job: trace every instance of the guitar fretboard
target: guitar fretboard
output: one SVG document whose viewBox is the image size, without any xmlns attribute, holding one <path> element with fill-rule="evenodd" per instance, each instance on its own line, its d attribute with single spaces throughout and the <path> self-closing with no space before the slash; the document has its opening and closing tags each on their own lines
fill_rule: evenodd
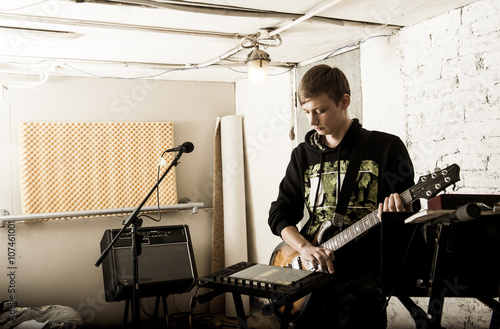
<svg viewBox="0 0 500 329">
<path fill-rule="evenodd" d="M 361 235 L 381 222 L 381 220 L 378 216 L 378 210 L 371 213 L 360 220 L 339 233 L 332 238 L 321 244 L 321 248 L 322 247 L 335 251 L 339 249 L 348 243 Z M 413 201 L 410 191 L 407 190 L 400 194 L 400 195 L 404 208 Z"/>
<path fill-rule="evenodd" d="M 322 247 L 335 251 L 339 249 L 346 244 L 351 241 L 358 237 L 373 227 L 380 223 L 380 219 L 378 217 L 377 211 L 374 211 L 346 229 L 342 231 L 336 235 L 332 238 L 323 243 L 321 246 Z"/>
</svg>

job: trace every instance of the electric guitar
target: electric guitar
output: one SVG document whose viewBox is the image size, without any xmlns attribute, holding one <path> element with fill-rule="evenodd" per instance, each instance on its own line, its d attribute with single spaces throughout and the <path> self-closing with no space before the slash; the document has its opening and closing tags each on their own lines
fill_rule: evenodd
<svg viewBox="0 0 500 329">
<path fill-rule="evenodd" d="M 429 199 L 437 194 L 449 186 L 460 180 L 459 174 L 460 169 L 458 165 L 454 164 L 442 170 L 438 170 L 434 172 L 420 177 L 416 185 L 401 193 L 400 195 L 404 208 L 419 199 Z M 332 223 L 328 221 L 323 222 L 312 240 L 313 245 L 322 247 L 334 251 L 339 249 L 348 243 L 379 224 L 381 220 L 378 216 L 378 210 L 376 210 L 326 241 L 322 241 L 327 232 L 332 228 Z M 301 260 L 300 254 L 282 241 L 274 250 L 270 261 L 270 265 L 298 269 L 315 271 L 316 269 L 310 262 Z M 297 319 L 300 314 L 305 308 L 310 295 L 294 302 L 291 313 L 292 319 Z M 276 312 L 278 316 L 283 314 L 284 308 L 282 307 Z"/>
</svg>

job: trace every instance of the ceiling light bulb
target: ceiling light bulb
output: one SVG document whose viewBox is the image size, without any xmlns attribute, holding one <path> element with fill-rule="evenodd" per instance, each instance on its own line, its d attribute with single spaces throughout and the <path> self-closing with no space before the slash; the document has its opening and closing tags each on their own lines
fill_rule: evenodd
<svg viewBox="0 0 500 329">
<path fill-rule="evenodd" d="M 260 84 L 266 81 L 267 79 L 267 71 L 268 61 L 262 60 L 256 60 L 248 62 L 248 78 L 252 84 Z"/>
<path fill-rule="evenodd" d="M 255 49 L 250 52 L 246 60 L 248 67 L 248 79 L 254 84 L 259 84 L 265 82 L 267 78 L 267 70 L 268 64 L 271 60 L 269 55 L 265 51 L 259 50 L 257 46 Z"/>
</svg>

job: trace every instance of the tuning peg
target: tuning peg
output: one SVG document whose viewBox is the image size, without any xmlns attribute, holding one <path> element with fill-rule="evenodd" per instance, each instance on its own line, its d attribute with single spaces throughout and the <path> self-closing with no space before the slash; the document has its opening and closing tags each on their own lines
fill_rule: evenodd
<svg viewBox="0 0 500 329">
<path fill-rule="evenodd" d="M 428 170 L 427 169 L 424 173 L 424 175 L 420 177 L 419 181 L 422 182 L 424 182 L 428 180 L 431 175 L 430 171 Z"/>
</svg>

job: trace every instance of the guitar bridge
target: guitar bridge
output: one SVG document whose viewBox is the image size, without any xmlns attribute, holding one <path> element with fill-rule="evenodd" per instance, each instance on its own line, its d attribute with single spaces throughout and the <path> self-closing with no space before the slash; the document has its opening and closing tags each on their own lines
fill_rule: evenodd
<svg viewBox="0 0 500 329">
<path fill-rule="evenodd" d="M 291 264 L 293 269 L 300 269 L 302 268 L 302 264 L 301 257 L 299 256 L 293 259 Z"/>
</svg>

